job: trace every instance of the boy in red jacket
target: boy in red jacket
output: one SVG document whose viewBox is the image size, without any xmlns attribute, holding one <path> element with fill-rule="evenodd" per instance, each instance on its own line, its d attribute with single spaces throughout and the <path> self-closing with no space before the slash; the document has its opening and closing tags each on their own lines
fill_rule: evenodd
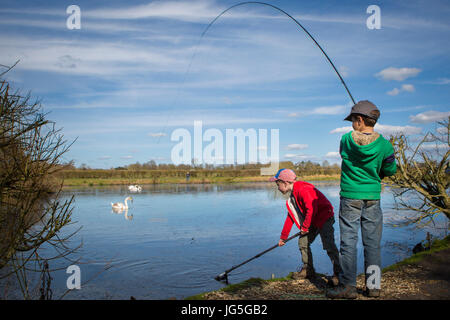
<svg viewBox="0 0 450 320">
<path fill-rule="evenodd" d="M 334 240 L 334 214 L 332 205 L 326 197 L 312 184 L 302 181 L 296 181 L 296 175 L 292 169 L 280 169 L 274 177 L 270 178 L 270 181 L 275 181 L 281 193 L 286 194 L 290 192 L 290 196 L 286 203 L 288 212 L 278 245 L 283 247 L 294 223 L 302 231 L 298 243 L 302 258 L 303 266 L 300 272 L 293 273 L 293 279 L 313 278 L 315 274 L 313 263 L 312 254 L 310 246 L 317 236 L 320 235 L 323 246 L 331 260 L 334 273 L 331 282 L 334 286 L 338 285 L 338 274 L 342 271 L 339 260 L 339 253 Z"/>
</svg>

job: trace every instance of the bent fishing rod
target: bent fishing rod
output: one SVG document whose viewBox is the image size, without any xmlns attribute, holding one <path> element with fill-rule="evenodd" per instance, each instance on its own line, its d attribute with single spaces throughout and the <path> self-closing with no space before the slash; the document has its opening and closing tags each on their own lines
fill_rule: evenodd
<svg viewBox="0 0 450 320">
<path fill-rule="evenodd" d="M 226 13 L 234 8 L 241 6 L 248 5 L 261 5 L 269 7 L 274 9 L 282 13 L 296 23 L 310 38 L 314 43 L 320 50 L 326 58 L 336 73 L 347 92 L 354 105 L 356 103 L 345 82 L 332 61 L 324 50 L 317 41 L 305 27 L 301 23 L 288 13 L 282 9 L 274 5 L 268 3 L 256 1 L 246 1 L 231 6 L 222 12 L 211 21 L 201 34 L 197 43 L 186 71 L 183 78 L 181 86 L 183 86 L 185 82 L 186 78 L 191 66 L 199 45 L 201 41 L 213 24 L 222 16 Z M 175 97 L 175 101 L 178 100 L 179 89 Z M 163 131 L 164 132 L 167 125 L 167 120 L 165 125 Z M 158 144 L 159 142 L 160 136 L 158 139 Z"/>
<path fill-rule="evenodd" d="M 303 25 L 299 22 L 292 16 L 288 13 L 282 9 L 274 5 L 268 3 L 256 1 L 248 1 L 246 2 L 242 2 L 231 6 L 225 10 L 220 13 L 205 29 L 201 35 L 200 40 L 204 36 L 212 25 L 223 15 L 230 10 L 239 6 L 248 5 L 261 5 L 270 7 L 277 10 L 285 15 L 295 22 L 313 41 L 318 48 L 319 48 L 326 58 L 338 76 L 340 80 L 345 88 L 353 103 L 353 104 L 357 104 L 356 103 L 345 82 L 332 61 L 324 50 L 316 40 Z"/>
</svg>

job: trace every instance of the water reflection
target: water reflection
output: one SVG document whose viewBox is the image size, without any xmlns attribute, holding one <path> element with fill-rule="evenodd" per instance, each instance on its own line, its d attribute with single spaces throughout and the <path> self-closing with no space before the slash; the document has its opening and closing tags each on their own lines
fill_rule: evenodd
<svg viewBox="0 0 450 320">
<path fill-rule="evenodd" d="M 131 220 L 133 219 L 133 215 L 128 215 L 128 208 L 119 208 L 113 207 L 111 212 L 116 214 L 120 214 L 124 213 L 124 216 L 126 220 Z"/>
</svg>

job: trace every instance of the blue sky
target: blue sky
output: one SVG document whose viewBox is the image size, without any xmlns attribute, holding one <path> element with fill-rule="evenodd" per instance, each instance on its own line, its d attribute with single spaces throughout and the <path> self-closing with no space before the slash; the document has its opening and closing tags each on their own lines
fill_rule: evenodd
<svg viewBox="0 0 450 320">
<path fill-rule="evenodd" d="M 64 160 L 75 160 L 76 165 L 86 164 L 94 168 L 109 168 L 149 160 L 171 163 L 171 150 L 178 143 L 170 139 L 173 130 L 184 128 L 192 132 L 195 119 L 203 121 L 203 129 L 216 128 L 225 134 L 225 129 L 279 129 L 280 159 L 296 162 L 304 160 L 340 162 L 337 152 L 340 138 L 351 124 L 343 120 L 352 106 L 351 100 L 328 62 L 311 40 L 290 20 L 275 10 L 265 6 L 249 5 L 234 8 L 216 22 L 200 42 L 199 37 L 207 25 L 221 12 L 239 1 L 117 1 L 15 1 L 3 0 L 0 12 L 0 64 L 11 65 L 20 58 L 20 63 L 6 77 L 16 87 L 30 92 L 40 99 L 49 119 L 54 120 L 68 141 L 78 138 Z M 400 131 L 412 137 L 435 127 L 435 121 L 449 116 L 450 57 L 450 5 L 447 1 L 266 1 L 283 9 L 302 23 L 323 47 L 341 73 L 356 101 L 369 99 L 379 107 L 382 114 L 376 129 L 385 136 Z M 68 30 L 66 8 L 73 3 L 81 8 L 81 29 Z M 381 8 L 381 29 L 367 29 L 367 6 L 374 4 Z"/>
</svg>

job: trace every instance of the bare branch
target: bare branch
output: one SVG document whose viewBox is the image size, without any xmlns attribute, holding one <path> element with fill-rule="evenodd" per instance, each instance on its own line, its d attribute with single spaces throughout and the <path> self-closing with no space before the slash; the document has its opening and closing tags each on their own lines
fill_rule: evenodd
<svg viewBox="0 0 450 320">
<path fill-rule="evenodd" d="M 447 121 L 438 122 L 438 127 L 435 132 L 429 132 L 420 140 L 416 146 L 413 146 L 404 135 L 394 136 L 390 138 L 395 150 L 395 155 L 397 162 L 397 174 L 390 178 L 391 184 L 398 191 L 394 192 L 397 205 L 405 209 L 412 211 L 417 212 L 417 218 L 412 220 L 412 223 L 419 223 L 425 220 L 431 220 L 441 212 L 450 220 L 450 198 L 448 193 L 449 183 L 449 168 L 450 146 L 449 129 L 450 117 Z M 429 149 L 430 145 L 424 146 L 424 142 L 436 142 L 435 148 Z M 448 149 L 442 154 L 442 142 L 447 143 Z"/>
</svg>

